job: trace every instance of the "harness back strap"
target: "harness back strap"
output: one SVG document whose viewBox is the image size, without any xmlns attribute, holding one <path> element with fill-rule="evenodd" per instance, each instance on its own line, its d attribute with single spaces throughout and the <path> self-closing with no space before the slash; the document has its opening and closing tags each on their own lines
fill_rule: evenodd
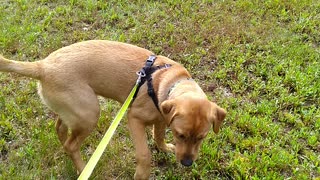
<svg viewBox="0 0 320 180">
<path fill-rule="evenodd" d="M 152 73 L 153 73 L 158 70 L 171 67 L 171 64 L 166 64 L 159 66 L 153 66 L 154 63 L 157 57 L 154 55 L 150 55 L 146 61 L 145 66 L 139 71 L 137 73 L 140 79 L 140 81 L 138 85 L 136 93 L 135 93 L 133 98 L 135 99 L 141 86 L 147 81 L 148 90 L 148 94 L 152 99 L 157 109 L 159 110 L 158 99 L 155 91 L 154 90 L 152 82 Z"/>
</svg>

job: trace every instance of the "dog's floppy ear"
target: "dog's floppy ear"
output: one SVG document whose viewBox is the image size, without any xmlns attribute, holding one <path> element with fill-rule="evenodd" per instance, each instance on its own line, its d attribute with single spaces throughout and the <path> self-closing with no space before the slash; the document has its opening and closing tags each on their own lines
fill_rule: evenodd
<svg viewBox="0 0 320 180">
<path fill-rule="evenodd" d="M 212 103 L 213 105 L 212 110 L 214 115 L 213 122 L 213 129 L 216 134 L 218 133 L 221 125 L 226 116 L 226 110 L 225 110 L 214 103 Z"/>
<path fill-rule="evenodd" d="M 167 126 L 171 126 L 170 125 L 176 113 L 175 109 L 175 105 L 176 105 L 174 100 L 167 100 L 162 103 L 161 104 L 161 110 L 164 116 Z"/>
</svg>

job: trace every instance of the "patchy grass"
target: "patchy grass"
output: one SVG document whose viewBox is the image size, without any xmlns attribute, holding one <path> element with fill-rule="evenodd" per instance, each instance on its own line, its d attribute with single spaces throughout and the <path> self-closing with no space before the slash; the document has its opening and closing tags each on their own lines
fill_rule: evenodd
<svg viewBox="0 0 320 180">
<path fill-rule="evenodd" d="M 209 1 L 174 0 L 162 1 L 137 1 L 131 2 L 111 0 L 107 2 L 92 0 L 79 1 L 47 0 L 5 0 L 0 2 L 0 53 L 10 58 L 25 61 L 34 61 L 45 57 L 56 49 L 79 41 L 93 39 L 104 39 L 121 41 L 135 44 L 171 58 L 184 64 L 190 71 L 212 100 L 228 110 L 228 115 L 220 135 L 210 134 L 203 145 L 199 160 L 189 169 L 176 164 L 174 154 L 158 153 L 150 139 L 150 146 L 153 152 L 152 179 L 317 179 L 320 175 L 320 136 L 319 132 L 320 124 L 320 2 L 311 0 L 291 1 L 286 0 L 248 1 Z M 13 74 L 0 73 L 0 179 L 76 179 L 76 173 L 69 158 L 65 155 L 54 132 L 54 121 L 57 117 L 43 106 L 36 93 L 36 82 Z M 116 178 L 121 179 L 131 179 L 134 173 L 135 163 L 132 144 L 124 119 L 93 174 L 92 179 Z M 101 100 L 102 110 L 101 117 L 96 131 L 88 138 L 83 146 L 83 157 L 88 160 L 120 106 L 115 102 Z"/>
</svg>

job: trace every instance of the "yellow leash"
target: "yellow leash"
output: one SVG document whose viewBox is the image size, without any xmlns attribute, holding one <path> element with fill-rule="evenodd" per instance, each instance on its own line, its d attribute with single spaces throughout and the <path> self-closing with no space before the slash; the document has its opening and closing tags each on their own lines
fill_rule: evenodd
<svg viewBox="0 0 320 180">
<path fill-rule="evenodd" d="M 93 154 L 85 167 L 78 178 L 78 180 L 87 180 L 90 176 L 92 172 L 104 151 L 106 147 L 113 135 L 127 109 L 130 105 L 132 101 L 136 96 L 139 90 L 139 89 L 146 80 L 145 77 L 146 79 L 147 74 L 151 75 L 153 71 L 152 71 L 151 67 L 155 61 L 156 57 L 155 55 L 152 55 L 147 59 L 146 64 L 141 70 L 137 72 L 138 78 L 135 85 L 131 91 L 129 95 L 122 106 L 119 111 L 106 133 L 97 147 L 97 148 Z M 166 64 L 164 67 L 166 68 L 172 66 Z M 148 72 L 145 72 L 147 68 Z"/>
<path fill-rule="evenodd" d="M 124 103 L 113 121 L 110 126 L 103 138 L 97 147 L 97 148 L 90 159 L 87 164 L 78 178 L 78 180 L 87 180 L 90 176 L 97 163 L 98 162 L 106 147 L 114 133 L 122 118 L 130 104 L 133 99 L 133 97 L 136 92 L 138 85 L 140 82 L 141 77 L 140 75 L 136 84 L 131 91 L 129 95 Z"/>
</svg>

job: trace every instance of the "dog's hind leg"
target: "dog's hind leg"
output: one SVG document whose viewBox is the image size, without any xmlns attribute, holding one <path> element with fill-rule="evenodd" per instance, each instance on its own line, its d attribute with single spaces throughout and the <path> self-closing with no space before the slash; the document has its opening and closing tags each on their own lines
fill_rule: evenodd
<svg viewBox="0 0 320 180">
<path fill-rule="evenodd" d="M 68 128 L 63 122 L 61 119 L 62 118 L 59 118 L 56 123 L 56 131 L 59 139 L 62 145 L 67 153 L 71 158 L 77 169 L 77 171 L 79 174 L 85 165 L 83 161 L 82 162 L 80 152 L 79 147 L 80 149 L 82 139 L 78 140 L 77 140 L 79 133 L 75 132 L 77 131 L 72 131 L 72 133 L 68 139 Z M 85 138 L 84 136 L 83 139 Z"/>
<path fill-rule="evenodd" d="M 66 125 L 64 124 L 63 123 L 61 119 L 62 118 L 59 118 L 56 123 L 56 131 L 59 139 L 62 145 L 64 145 L 64 144 L 67 139 L 68 133 L 68 129 Z"/>
<path fill-rule="evenodd" d="M 57 88 L 50 86 L 46 86 L 46 84 L 42 84 L 42 87 L 40 92 L 45 103 L 60 116 L 56 124 L 56 129 L 59 139 L 63 145 L 66 152 L 72 160 L 79 174 L 83 169 L 85 165 L 82 159 L 80 153 L 80 147 L 85 138 L 91 133 L 96 126 L 100 113 L 99 103 L 96 95 L 92 89 L 88 86 L 78 84 L 77 88 L 66 86 Z M 68 130 L 70 130 L 70 134 L 68 137 Z M 69 91 L 65 91 L 66 88 Z"/>
<path fill-rule="evenodd" d="M 77 174 L 81 173 L 85 166 L 85 164 L 81 157 L 80 149 L 81 145 L 84 140 L 89 134 L 91 131 L 92 130 L 87 131 L 83 131 L 83 129 L 79 129 L 77 130 L 72 130 L 71 134 L 66 141 L 64 145 L 64 148 L 65 150 L 72 160 L 77 169 Z"/>
<path fill-rule="evenodd" d="M 70 110 L 67 113 L 65 117 L 68 124 L 68 126 L 71 132 L 70 136 L 66 140 L 63 146 L 68 155 L 70 156 L 79 173 L 81 172 L 85 166 L 85 164 L 81 158 L 80 149 L 82 143 L 85 139 L 93 130 L 96 126 L 100 113 L 99 104 L 96 96 L 93 92 L 91 95 L 87 94 L 81 97 L 77 97 L 77 101 L 68 102 Z M 63 120 L 64 116 L 61 116 Z"/>
</svg>

